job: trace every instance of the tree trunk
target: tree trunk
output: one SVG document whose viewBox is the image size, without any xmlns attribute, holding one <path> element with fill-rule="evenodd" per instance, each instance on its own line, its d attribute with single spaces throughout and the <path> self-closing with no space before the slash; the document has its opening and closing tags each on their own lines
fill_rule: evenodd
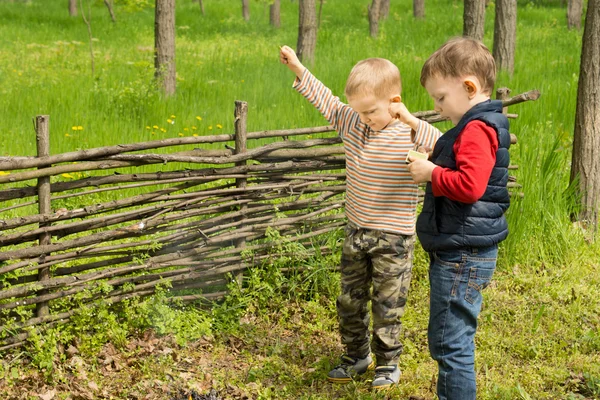
<svg viewBox="0 0 600 400">
<path fill-rule="evenodd" d="M 112 23 L 116 22 L 116 19 L 113 7 L 113 0 L 104 0 L 104 3 L 108 9 L 111 19 Z"/>
<path fill-rule="evenodd" d="M 280 27 L 280 0 L 274 0 L 272 4 L 270 6 L 270 23 L 273 27 L 278 28 Z"/>
<path fill-rule="evenodd" d="M 175 51 L 175 0 L 156 0 L 155 15 L 155 76 L 159 86 L 165 95 L 169 96 L 174 94 L 176 89 L 176 74 Z"/>
<path fill-rule="evenodd" d="M 390 5 L 390 0 L 381 0 L 379 16 L 381 20 L 387 19 L 389 15 Z"/>
<path fill-rule="evenodd" d="M 77 0 L 69 0 L 69 15 L 72 16 L 77 16 Z"/>
<path fill-rule="evenodd" d="M 368 9 L 369 26 L 370 32 L 370 36 L 375 39 L 378 35 L 380 14 L 381 2 L 383 0 L 372 0 L 372 2 Z"/>
<path fill-rule="evenodd" d="M 496 0 L 496 11 L 494 33 L 493 55 L 498 69 L 502 69 L 507 71 L 512 75 L 514 68 L 514 58 L 516 42 L 517 0 Z"/>
<path fill-rule="evenodd" d="M 567 10 L 567 16 L 568 28 L 571 29 L 575 28 L 579 30 L 581 27 L 581 21 L 583 10 L 583 0 L 569 0 Z"/>
<path fill-rule="evenodd" d="M 600 62 L 600 0 L 589 0 L 583 36 L 577 103 L 572 157 L 571 182 L 579 178 L 578 188 L 581 209 L 579 215 L 573 217 L 583 222 L 596 232 L 598 228 L 598 215 L 600 203 L 600 95 L 600 70 L 598 66 Z"/>
<path fill-rule="evenodd" d="M 242 0 L 242 14 L 245 21 L 249 21 L 250 17 L 249 0 Z"/>
<path fill-rule="evenodd" d="M 415 18 L 424 18 L 425 16 L 425 0 L 413 0 L 413 13 Z"/>
<path fill-rule="evenodd" d="M 482 41 L 484 36 L 485 16 L 485 0 L 465 0 L 464 3 L 463 26 L 463 36 L 472 38 L 477 40 Z"/>
<path fill-rule="evenodd" d="M 202 15 L 205 15 L 205 10 L 203 2 L 203 0 L 198 0 L 200 7 Z"/>
<path fill-rule="evenodd" d="M 297 47 L 297 52 L 298 56 L 301 61 L 311 63 L 314 59 L 314 53 L 316 45 L 317 33 L 317 20 L 315 4 L 315 0 L 300 0 L 299 5 L 299 31 Z"/>
</svg>

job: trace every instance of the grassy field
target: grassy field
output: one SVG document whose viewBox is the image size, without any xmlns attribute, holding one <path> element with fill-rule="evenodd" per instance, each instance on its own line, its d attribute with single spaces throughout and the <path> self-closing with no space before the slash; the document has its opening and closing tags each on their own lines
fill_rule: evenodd
<svg viewBox="0 0 600 400">
<path fill-rule="evenodd" d="M 269 27 L 267 1 L 251 0 L 251 22 L 242 20 L 239 0 L 205 0 L 206 15 L 202 17 L 197 3 L 181 0 L 177 3 L 177 96 L 164 100 L 153 88 L 153 8 L 143 6 L 144 0 L 116 0 L 117 23 L 113 24 L 101 0 L 92 2 L 91 11 L 95 72 L 92 76 L 88 31 L 81 18 L 69 18 L 65 0 L 32 0 L 27 3 L 0 1 L 0 156 L 34 155 L 36 146 L 31 118 L 39 114 L 50 114 L 51 153 L 163 138 L 233 132 L 234 100 L 249 102 L 249 131 L 322 125 L 326 123 L 311 106 L 291 89 L 292 74 L 278 62 L 278 45 L 295 45 L 297 34 L 297 1 L 281 0 L 281 29 Z M 404 322 L 405 352 L 401 362 L 403 377 L 401 384 L 390 392 L 373 394 L 366 379 L 344 387 L 327 385 L 323 379 L 341 351 L 336 330 L 335 309 L 338 275 L 326 271 L 338 262 L 334 256 L 292 278 L 258 272 L 249 278 L 249 289 L 210 312 L 181 309 L 171 312 L 152 304 L 139 308 L 157 314 L 148 320 L 160 337 L 148 333 L 135 336 L 125 330 L 135 318 L 125 312 L 124 323 L 99 312 L 93 319 L 80 319 L 80 324 L 99 322 L 102 339 L 82 336 L 79 356 L 68 353 L 67 339 L 48 334 L 27 349 L 9 354 L 0 365 L 0 393 L 6 398 L 32 399 L 56 389 L 56 398 L 78 398 L 92 392 L 91 398 L 176 398 L 175 388 L 203 392 L 214 386 L 223 398 L 290 399 L 333 399 L 433 398 L 434 365 L 427 353 L 426 337 L 428 285 L 425 253 L 417 252 L 412 290 Z M 567 218 L 573 205 L 568 186 L 582 32 L 566 30 L 566 11 L 558 1 L 519 1 L 515 74 L 500 73 L 496 87 L 510 87 L 514 94 L 537 88 L 543 94 L 539 100 L 510 108 L 520 118 L 510 123 L 519 143 L 511 149 L 512 163 L 521 166 L 515 173 L 525 196 L 514 198 L 508 216 L 512 235 L 503 243 L 495 282 L 486 292 L 477 341 L 477 367 L 481 399 L 563 399 L 600 398 L 600 247 Z M 348 71 L 360 58 L 385 56 L 399 66 L 403 79 L 403 99 L 412 112 L 433 108 L 418 78 L 423 61 L 445 40 L 462 33 L 462 2 L 457 0 L 427 0 L 425 20 L 414 21 L 411 2 L 393 0 L 389 18 L 381 24 L 379 39 L 368 38 L 367 0 L 328 0 L 324 4 L 313 73 L 341 96 Z M 487 7 L 485 43 L 493 47 L 493 6 Z M 279 290 L 294 284 L 294 290 Z M 198 322 L 193 330 L 188 321 Z"/>
</svg>

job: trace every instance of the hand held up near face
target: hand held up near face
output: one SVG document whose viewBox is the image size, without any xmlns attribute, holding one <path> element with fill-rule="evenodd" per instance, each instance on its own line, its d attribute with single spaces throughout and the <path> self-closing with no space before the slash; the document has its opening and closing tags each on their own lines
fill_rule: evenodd
<svg viewBox="0 0 600 400">
<path fill-rule="evenodd" d="M 281 63 L 287 66 L 291 71 L 295 73 L 298 78 L 301 78 L 305 68 L 298 58 L 294 50 L 288 46 L 286 45 L 280 47 L 279 58 Z"/>
<path fill-rule="evenodd" d="M 401 95 L 396 95 L 391 98 L 391 100 L 388 111 L 392 118 L 395 118 L 407 125 L 416 130 L 418 125 L 419 120 L 411 114 L 405 105 L 401 100 Z"/>
</svg>

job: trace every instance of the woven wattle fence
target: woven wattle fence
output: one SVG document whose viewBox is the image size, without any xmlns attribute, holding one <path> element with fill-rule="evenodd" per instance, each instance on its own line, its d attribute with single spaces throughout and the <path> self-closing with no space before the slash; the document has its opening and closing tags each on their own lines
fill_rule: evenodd
<svg viewBox="0 0 600 400">
<path fill-rule="evenodd" d="M 49 154 L 49 116 L 38 116 L 35 120 L 38 149 L 37 157 L 0 157 L 0 299 L 0 350 L 18 346 L 26 340 L 30 328 L 39 325 L 52 326 L 65 323 L 83 307 L 92 307 L 99 302 L 117 303 L 135 296 L 153 295 L 158 285 L 169 283 L 173 297 L 184 301 L 213 300 L 222 297 L 229 276 L 240 278 L 246 268 L 267 263 L 275 256 L 271 232 L 276 231 L 278 238 L 298 243 L 302 253 L 292 255 L 307 260 L 332 253 L 326 238 L 344 225 L 345 160 L 342 143 L 330 126 L 273 131 L 247 132 L 247 103 L 238 101 L 235 107 L 235 134 L 185 137 L 89 149 L 54 155 Z M 536 99 L 540 93 L 533 91 L 510 98 L 503 95 L 505 106 Z M 414 115 L 433 123 L 443 120 L 434 112 L 421 112 Z M 512 179 L 510 187 L 519 187 Z"/>
</svg>

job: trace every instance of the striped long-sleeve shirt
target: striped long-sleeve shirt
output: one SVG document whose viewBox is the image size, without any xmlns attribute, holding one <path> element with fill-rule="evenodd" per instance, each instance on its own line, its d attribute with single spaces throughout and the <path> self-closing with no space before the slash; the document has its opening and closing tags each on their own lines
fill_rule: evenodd
<svg viewBox="0 0 600 400">
<path fill-rule="evenodd" d="M 411 141 L 411 128 L 395 119 L 387 127 L 380 131 L 374 131 L 367 125 L 361 122 L 359 115 L 349 105 L 345 104 L 306 69 L 301 79 L 296 78 L 293 87 L 313 104 L 337 131 L 344 143 L 346 159 L 346 214 L 349 221 L 359 227 L 412 236 L 415 232 L 416 212 L 418 189 L 409 172 L 406 158 L 409 150 L 422 146 L 432 148 L 442 133 L 427 123 L 420 122 L 413 141 Z"/>
</svg>

